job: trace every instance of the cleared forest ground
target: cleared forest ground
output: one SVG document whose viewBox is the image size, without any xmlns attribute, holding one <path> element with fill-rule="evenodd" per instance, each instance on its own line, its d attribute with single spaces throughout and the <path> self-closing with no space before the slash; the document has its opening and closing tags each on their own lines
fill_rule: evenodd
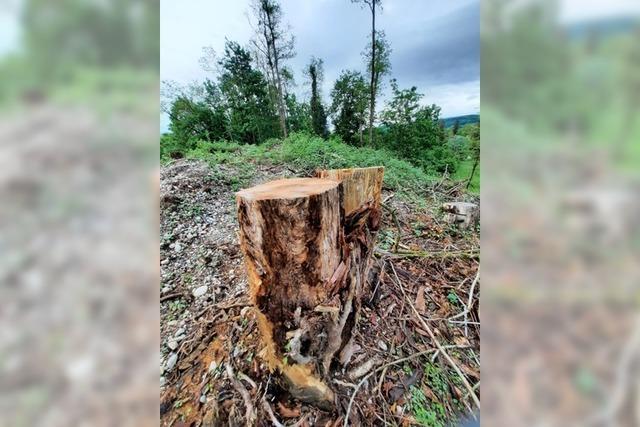
<svg viewBox="0 0 640 427">
<path fill-rule="evenodd" d="M 310 170 L 294 162 L 266 161 L 220 163 L 181 159 L 163 165 L 161 172 L 161 340 L 162 366 L 161 416 L 163 426 L 242 425 L 249 419 L 257 419 L 257 425 L 341 425 L 348 410 L 352 425 L 411 425 L 445 425 L 469 416 L 475 403 L 450 362 L 455 364 L 479 397 L 480 350 L 478 308 L 480 285 L 478 278 L 479 252 L 479 230 L 461 231 L 446 223 L 439 206 L 446 201 L 478 201 L 452 181 L 436 181 L 417 193 L 386 184 L 383 188 L 383 224 L 378 236 L 374 265 L 363 299 L 364 307 L 351 360 L 340 377 L 332 385 L 339 399 L 337 412 L 325 412 L 291 399 L 277 375 L 269 373 L 260 358 L 261 347 L 254 316 L 247 298 L 244 266 L 238 242 L 234 192 L 244 187 L 283 177 L 306 175 Z M 431 329 L 450 361 L 438 349 L 425 325 Z"/>
</svg>

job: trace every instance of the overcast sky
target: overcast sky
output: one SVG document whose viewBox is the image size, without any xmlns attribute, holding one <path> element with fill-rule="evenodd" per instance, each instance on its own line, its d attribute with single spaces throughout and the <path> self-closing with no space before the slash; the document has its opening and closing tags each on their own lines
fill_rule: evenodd
<svg viewBox="0 0 640 427">
<path fill-rule="evenodd" d="M 479 38 L 480 0 L 383 0 L 383 8 L 376 18 L 376 29 L 384 30 L 393 50 L 391 56 L 392 76 L 396 78 L 401 88 L 416 86 L 425 96 L 422 103 L 440 105 L 442 118 L 479 112 L 480 93 Z M 298 95 L 308 98 L 309 92 L 302 71 L 312 55 L 322 58 L 325 66 L 324 101 L 329 103 L 329 92 L 341 70 L 352 69 L 366 72 L 361 53 L 370 39 L 370 12 L 347 0 L 281 0 L 284 17 L 296 39 L 296 57 L 288 62 L 294 72 Z M 225 38 L 246 44 L 253 34 L 247 19 L 249 0 L 188 0 L 174 1 L 164 0 L 161 4 L 161 79 L 186 83 L 207 77 L 207 73 L 201 69 L 198 60 L 202 55 L 202 46 L 211 46 L 219 54 L 223 53 Z M 379 103 L 379 107 L 384 107 L 384 101 Z"/>
</svg>

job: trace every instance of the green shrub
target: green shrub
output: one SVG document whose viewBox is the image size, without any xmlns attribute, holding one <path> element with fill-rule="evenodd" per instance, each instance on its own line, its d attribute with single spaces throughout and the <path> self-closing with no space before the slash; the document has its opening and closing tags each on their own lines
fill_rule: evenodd
<svg viewBox="0 0 640 427">
<path fill-rule="evenodd" d="M 345 144 L 337 136 L 328 140 L 302 133 L 293 133 L 286 140 L 270 139 L 260 145 L 249 145 L 226 141 L 198 141 L 192 143 L 192 148 L 186 149 L 172 139 L 170 134 L 164 135 L 161 140 L 161 151 L 164 161 L 178 156 L 206 161 L 215 168 L 218 164 L 232 166 L 237 173 L 233 186 L 247 184 L 255 169 L 254 163 L 287 164 L 301 175 L 312 175 L 316 169 L 332 169 L 358 167 L 385 166 L 384 187 L 399 192 L 402 197 L 415 198 L 422 196 L 431 182 L 439 178 L 434 175 L 429 175 L 421 168 L 413 165 L 407 161 L 398 159 L 390 150 L 356 147 Z"/>
<path fill-rule="evenodd" d="M 310 173 L 317 169 L 332 169 L 358 167 L 385 166 L 385 186 L 395 191 L 400 191 L 404 193 L 422 193 L 430 182 L 436 179 L 436 177 L 428 175 L 421 169 L 412 165 L 408 162 L 397 158 L 388 150 L 364 147 L 360 148 L 345 144 L 337 136 L 327 140 L 299 133 L 291 135 L 277 148 L 279 159 L 284 162 L 289 163 L 306 172 Z"/>
</svg>

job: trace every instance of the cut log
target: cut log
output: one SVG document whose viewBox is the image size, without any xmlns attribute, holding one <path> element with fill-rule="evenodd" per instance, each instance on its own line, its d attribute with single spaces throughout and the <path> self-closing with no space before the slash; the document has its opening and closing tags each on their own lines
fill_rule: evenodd
<svg viewBox="0 0 640 427">
<path fill-rule="evenodd" d="M 452 202 L 448 203 L 443 203 L 442 208 L 446 215 L 446 221 L 451 224 L 463 229 L 475 227 L 479 221 L 479 212 L 478 205 L 466 202 Z"/>
<path fill-rule="evenodd" d="M 237 193 L 238 219 L 240 226 L 240 240 L 246 263 L 251 300 L 256 310 L 264 346 L 261 356 L 266 360 L 270 368 L 280 370 L 288 383 L 291 394 L 298 399 L 329 409 L 334 406 L 334 393 L 328 385 L 334 360 L 349 341 L 358 316 L 361 294 L 380 216 L 379 197 L 369 184 L 363 187 L 354 183 L 318 178 L 296 178 L 269 182 Z M 344 189 L 360 187 L 366 196 L 359 197 L 365 202 L 345 215 L 344 201 L 357 198 Z"/>
</svg>

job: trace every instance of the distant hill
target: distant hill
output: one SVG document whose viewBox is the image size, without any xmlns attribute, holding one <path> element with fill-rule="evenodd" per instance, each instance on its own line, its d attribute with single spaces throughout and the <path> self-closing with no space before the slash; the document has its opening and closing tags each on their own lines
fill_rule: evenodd
<svg viewBox="0 0 640 427">
<path fill-rule="evenodd" d="M 476 114 L 467 115 L 452 117 L 444 118 L 442 119 L 444 123 L 445 127 L 452 127 L 457 120 L 460 126 L 465 126 L 463 125 L 477 123 L 480 121 L 480 115 Z"/>
</svg>

